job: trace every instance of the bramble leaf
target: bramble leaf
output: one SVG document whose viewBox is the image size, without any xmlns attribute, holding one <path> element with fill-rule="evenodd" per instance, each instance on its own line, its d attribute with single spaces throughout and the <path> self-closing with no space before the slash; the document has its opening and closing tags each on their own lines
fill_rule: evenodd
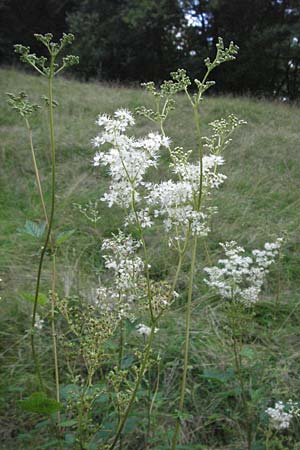
<svg viewBox="0 0 300 450">
<path fill-rule="evenodd" d="M 50 415 L 61 410 L 62 405 L 54 399 L 49 397 L 43 392 L 34 392 L 31 396 L 24 400 L 19 401 L 18 403 L 21 408 L 26 411 L 41 414 Z"/>
<path fill-rule="evenodd" d="M 44 305 L 47 303 L 48 299 L 48 297 L 44 294 L 39 292 L 37 302 L 40 305 Z M 36 301 L 35 300 L 35 295 L 22 292 L 21 294 L 23 298 L 32 302 Z"/>
<path fill-rule="evenodd" d="M 39 224 L 35 222 L 28 220 L 26 220 L 25 225 L 23 228 L 19 228 L 18 231 L 32 236 L 36 238 L 38 238 L 42 237 L 46 229 L 46 222 L 42 222 Z"/>
</svg>

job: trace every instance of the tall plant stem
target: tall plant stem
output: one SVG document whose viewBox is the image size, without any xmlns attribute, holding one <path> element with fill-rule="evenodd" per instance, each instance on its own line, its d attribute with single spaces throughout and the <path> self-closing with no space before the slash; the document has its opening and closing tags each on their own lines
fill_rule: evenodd
<svg viewBox="0 0 300 450">
<path fill-rule="evenodd" d="M 51 327 L 52 337 L 53 353 L 55 373 L 56 399 L 60 403 L 60 390 L 59 373 L 57 349 L 57 339 L 55 321 L 55 306 L 56 296 L 55 292 L 56 284 L 56 267 L 55 246 L 51 241 L 52 267 L 52 272 L 51 305 Z M 56 150 L 54 130 L 53 105 L 53 84 L 52 82 L 53 78 L 50 74 L 48 82 L 49 108 L 50 141 L 51 145 L 52 165 L 52 203 L 51 214 L 52 224 L 53 220 L 55 207 L 55 192 L 56 170 Z M 53 57 L 51 57 L 50 73 L 53 74 Z M 60 424 L 60 412 L 57 413 L 58 425 Z"/>
<path fill-rule="evenodd" d="M 30 147 L 32 155 L 32 159 L 35 173 L 36 180 L 40 198 L 41 203 L 45 220 L 47 225 L 48 228 L 49 226 L 49 222 L 47 213 L 45 203 L 44 197 L 40 180 L 39 171 L 37 165 L 34 148 L 33 144 L 32 131 L 29 122 L 27 118 L 25 118 L 25 120 L 29 136 Z"/>
<path fill-rule="evenodd" d="M 191 308 L 193 289 L 193 284 L 195 271 L 198 237 L 195 233 L 192 246 L 192 253 L 190 271 L 188 293 L 186 309 L 185 328 L 184 355 L 184 360 L 183 371 L 180 390 L 180 396 L 178 408 L 178 415 L 176 421 L 174 433 L 171 446 L 171 450 L 175 450 L 176 448 L 181 421 L 181 417 L 184 410 L 184 402 L 186 389 L 187 373 L 189 357 L 190 330 Z M 194 103 L 191 97 L 186 89 L 186 94 L 192 106 L 194 115 L 194 121 L 196 130 L 199 155 L 199 189 L 197 198 L 194 205 L 196 212 L 201 210 L 203 187 L 203 148 L 201 140 L 201 133 L 199 112 L 198 108 L 201 97 L 200 95 Z M 204 79 L 205 81 L 208 74 L 207 73 Z"/>
<path fill-rule="evenodd" d="M 175 431 L 173 437 L 171 449 L 175 450 L 177 442 L 181 419 L 180 416 L 183 412 L 185 395 L 188 364 L 189 350 L 190 330 L 191 308 L 192 297 L 195 268 L 197 248 L 198 239 L 197 236 L 194 236 L 192 252 L 192 256 L 190 273 L 187 304 L 186 310 L 185 329 L 184 357 L 184 363 L 182 379 L 181 384 L 180 397 L 178 409 L 178 416 L 176 422 Z"/>
<path fill-rule="evenodd" d="M 252 420 L 247 399 L 245 385 L 242 370 L 242 364 L 240 352 L 240 342 L 233 335 L 233 349 L 235 365 L 237 376 L 240 385 L 241 393 L 241 398 L 245 416 L 246 422 L 247 450 L 250 450 L 252 445 Z M 235 326 L 233 326 L 233 330 L 235 334 Z"/>
<path fill-rule="evenodd" d="M 51 292 L 51 331 L 52 337 L 53 353 L 55 372 L 56 399 L 60 403 L 60 393 L 59 372 L 58 362 L 57 347 L 57 339 L 55 323 L 55 303 L 56 297 L 55 293 L 56 275 L 56 259 L 55 252 L 53 252 L 52 257 L 52 269 Z M 60 413 L 58 410 L 57 414 L 58 424 L 60 424 Z"/>
<path fill-rule="evenodd" d="M 151 330 L 146 348 L 144 354 L 142 363 L 137 380 L 126 410 L 121 421 L 120 421 L 117 429 L 116 434 L 112 443 L 108 450 L 113 450 L 117 443 L 125 425 L 127 420 L 133 404 L 145 370 L 151 350 L 155 332 L 155 326 L 160 316 L 160 314 L 156 319 L 156 320 L 152 322 L 151 326 Z M 173 294 L 174 290 L 176 286 L 181 268 L 183 258 L 183 254 L 179 254 L 179 258 L 176 273 L 171 287 L 169 293 L 169 300 Z"/>
<path fill-rule="evenodd" d="M 144 254 L 145 262 L 145 270 L 147 285 L 147 293 L 148 305 L 150 316 L 151 322 L 153 325 L 155 321 L 154 314 L 152 306 L 152 301 L 151 286 L 149 268 L 149 259 L 148 254 L 147 247 L 143 231 L 137 211 L 136 206 L 135 198 L 135 194 L 134 189 L 132 193 L 131 206 L 132 210 L 135 216 L 137 226 L 142 244 Z"/>
<path fill-rule="evenodd" d="M 137 380 L 126 410 L 123 416 L 121 421 L 119 423 L 117 431 L 113 441 L 109 449 L 110 450 L 114 449 L 120 437 L 129 415 L 132 405 L 134 401 L 143 376 L 145 371 L 146 365 L 147 364 L 154 337 L 155 331 L 155 323 L 152 323 L 151 330 L 146 348 L 144 355 L 143 361 L 141 366 Z"/>
<path fill-rule="evenodd" d="M 123 319 L 121 319 L 120 324 L 119 342 L 118 361 L 118 369 L 120 370 L 122 366 L 123 355 L 124 347 L 124 323 Z"/>
<path fill-rule="evenodd" d="M 48 225 L 46 237 L 41 252 L 39 263 L 36 283 L 34 303 L 32 317 L 31 345 L 33 358 L 37 375 L 41 390 L 45 390 L 43 381 L 40 369 L 39 362 L 35 347 L 34 334 L 39 293 L 42 269 L 44 258 L 50 241 L 51 243 L 51 248 L 52 258 L 54 255 L 54 245 L 51 240 L 51 234 L 53 222 L 55 206 L 55 190 L 56 168 L 55 159 L 56 161 L 56 153 L 54 132 L 53 109 L 53 87 L 52 85 L 54 69 L 54 59 L 51 54 L 50 71 L 48 79 L 49 107 L 50 144 L 51 146 L 51 159 L 52 163 L 51 172 L 51 205 L 50 216 L 48 220 Z M 52 334 L 55 358 L 55 368 L 56 392 L 59 391 L 58 376 L 57 355 L 55 326 L 52 311 L 54 311 L 55 294 L 52 290 L 51 301 L 52 330 Z M 55 258 L 52 266 L 55 268 Z"/>
</svg>

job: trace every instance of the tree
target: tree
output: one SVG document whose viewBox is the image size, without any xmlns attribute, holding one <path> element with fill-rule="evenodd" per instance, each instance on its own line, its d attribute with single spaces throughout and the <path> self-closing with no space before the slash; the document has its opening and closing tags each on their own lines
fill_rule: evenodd
<svg viewBox="0 0 300 450">
<path fill-rule="evenodd" d="M 66 29 L 66 11 L 70 11 L 73 6 L 74 0 L 15 0 L 0 0 L 0 63 L 10 63 L 14 60 L 13 45 L 17 43 L 22 43 L 31 47 L 32 51 L 36 52 L 39 45 L 32 35 L 35 33 L 42 33 L 51 32 L 58 39 Z"/>
<path fill-rule="evenodd" d="M 184 13 L 176 0 L 116 0 L 112 2 L 108 0 L 87 0 L 78 2 L 75 11 L 68 15 L 68 21 L 71 31 L 78 36 L 77 43 L 77 51 L 81 59 L 81 74 L 87 78 L 92 76 L 102 79 L 114 80 L 118 79 L 125 80 L 137 80 L 141 81 L 151 79 L 158 80 L 167 76 L 170 70 L 175 70 L 178 64 L 181 51 L 180 45 L 181 35 L 180 31 L 185 21 Z"/>
<path fill-rule="evenodd" d="M 218 36 L 222 36 L 226 42 L 232 40 L 240 46 L 240 52 L 235 71 L 231 72 L 228 68 L 217 75 L 218 86 L 222 86 L 222 90 L 241 93 L 249 92 L 257 94 L 277 95 L 282 94 L 294 98 L 299 94 L 298 74 L 300 49 L 294 37 L 300 38 L 300 9 L 299 0 L 214 0 L 202 2 L 195 0 L 187 0 L 184 4 L 186 10 L 190 10 L 198 21 L 195 26 L 200 37 L 204 28 L 206 35 L 211 34 L 207 39 L 211 39 L 213 45 L 217 40 Z M 203 27 L 203 9 L 205 5 L 204 13 L 209 23 L 209 29 L 207 34 L 206 26 Z"/>
</svg>

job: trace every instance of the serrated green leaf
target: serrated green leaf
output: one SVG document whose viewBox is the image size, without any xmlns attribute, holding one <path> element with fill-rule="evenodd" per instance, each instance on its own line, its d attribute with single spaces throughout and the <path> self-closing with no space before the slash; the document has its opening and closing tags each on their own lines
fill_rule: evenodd
<svg viewBox="0 0 300 450">
<path fill-rule="evenodd" d="M 223 398 L 227 398 L 236 397 L 240 395 L 241 394 L 241 390 L 240 388 L 236 388 L 231 390 L 219 392 L 217 395 L 218 397 Z"/>
<path fill-rule="evenodd" d="M 36 238 L 38 238 L 42 237 L 46 229 L 46 222 L 42 222 L 39 224 L 35 222 L 29 221 L 31 220 L 26 220 L 25 224 L 23 228 L 19 228 L 18 231 L 27 234 Z"/>
<path fill-rule="evenodd" d="M 58 448 L 62 442 L 57 439 L 55 439 L 50 441 L 49 441 L 44 444 L 40 444 L 39 448 L 42 449 L 50 449 L 50 450 L 54 448 Z"/>
<path fill-rule="evenodd" d="M 48 397 L 45 393 L 41 392 L 35 392 L 28 398 L 24 400 L 19 401 L 18 403 L 21 408 L 26 411 L 41 414 L 50 415 L 56 412 L 61 410 L 62 405 L 52 398 Z"/>
<path fill-rule="evenodd" d="M 39 292 L 37 302 L 40 305 L 44 305 L 47 303 L 48 299 L 48 297 L 44 294 Z M 34 303 L 35 299 L 35 295 L 22 292 L 21 294 L 23 298 L 30 301 Z"/>
<path fill-rule="evenodd" d="M 121 364 L 121 369 L 127 369 L 131 367 L 137 359 L 132 356 L 133 355 L 128 355 L 122 359 Z"/>
<path fill-rule="evenodd" d="M 255 355 L 255 353 L 253 349 L 249 348 L 243 348 L 240 352 L 240 356 L 241 356 L 252 359 Z"/>
<path fill-rule="evenodd" d="M 76 436 L 74 434 L 68 433 L 66 434 L 65 435 L 65 442 L 68 444 L 74 444 L 76 440 Z"/>
<path fill-rule="evenodd" d="M 59 246 L 68 239 L 74 234 L 76 230 L 74 229 L 66 231 L 65 231 L 58 234 L 56 242 L 56 246 L 58 247 Z"/>
<path fill-rule="evenodd" d="M 60 424 L 61 427 L 65 428 L 73 426 L 77 424 L 78 423 L 77 419 L 70 419 L 68 420 L 62 421 Z"/>
<path fill-rule="evenodd" d="M 215 370 L 204 370 L 202 375 L 200 376 L 203 378 L 218 382 L 223 384 L 232 379 L 235 375 L 234 371 L 231 369 L 229 369 L 224 372 L 220 372 Z"/>
</svg>

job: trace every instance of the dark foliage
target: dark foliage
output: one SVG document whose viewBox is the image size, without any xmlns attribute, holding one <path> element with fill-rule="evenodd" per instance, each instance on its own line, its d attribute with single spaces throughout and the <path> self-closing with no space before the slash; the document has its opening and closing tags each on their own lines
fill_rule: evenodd
<svg viewBox="0 0 300 450">
<path fill-rule="evenodd" d="M 34 37 L 34 33 L 40 33 L 51 32 L 55 38 L 61 37 L 62 33 L 67 30 L 66 19 L 66 12 L 71 11 L 74 5 L 74 0 L 0 0 L 0 63 L 5 64 L 14 62 L 19 59 L 14 56 L 13 49 L 13 45 L 19 43 L 30 46 L 32 51 L 37 53 L 41 53 L 41 47 Z"/>
<path fill-rule="evenodd" d="M 240 54 L 234 70 L 228 67 L 216 75 L 217 87 L 223 91 L 238 93 L 251 93 L 256 95 L 285 96 L 294 99 L 300 96 L 300 0 L 31 0 L 0 0 L 0 63 L 14 63 L 12 45 L 19 42 L 31 46 L 33 51 L 37 51 L 37 44 L 32 37 L 34 33 L 52 32 L 56 38 L 64 31 L 72 31 L 77 37 L 74 51 L 80 56 L 81 64 L 74 70 L 83 79 L 95 78 L 100 80 L 135 81 L 154 80 L 158 82 L 168 77 L 169 72 L 179 67 L 185 67 L 193 77 L 200 77 L 203 70 L 202 61 L 204 57 L 213 53 L 218 36 L 222 36 L 227 44 L 231 39 L 240 46 Z"/>
</svg>

